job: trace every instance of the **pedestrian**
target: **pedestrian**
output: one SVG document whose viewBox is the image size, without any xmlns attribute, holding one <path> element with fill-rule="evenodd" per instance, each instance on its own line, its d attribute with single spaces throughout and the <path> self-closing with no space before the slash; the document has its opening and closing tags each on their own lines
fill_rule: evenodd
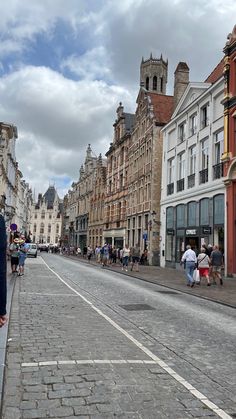
<svg viewBox="0 0 236 419">
<path fill-rule="evenodd" d="M 190 245 L 186 245 L 186 250 L 183 255 L 181 261 L 181 265 L 184 264 L 185 266 L 186 275 L 187 279 L 187 286 L 193 287 L 195 283 L 193 279 L 193 275 L 194 271 L 197 261 L 196 253 L 193 251 Z"/>
<path fill-rule="evenodd" d="M 87 257 L 89 262 L 90 262 L 93 252 L 93 251 L 91 247 L 92 246 L 88 246 L 87 251 Z"/>
<path fill-rule="evenodd" d="M 19 254 L 19 269 L 18 276 L 20 276 L 24 275 L 24 271 L 25 261 L 27 256 L 28 246 L 26 242 L 25 244 L 25 238 L 23 235 L 20 239 Z"/>
<path fill-rule="evenodd" d="M 87 246 L 85 245 L 83 249 L 83 257 L 85 258 L 87 255 Z"/>
<path fill-rule="evenodd" d="M 17 273 L 17 270 L 19 262 L 19 246 L 20 240 L 19 238 L 15 238 L 13 242 L 11 243 L 9 248 L 11 256 L 11 264 L 12 274 Z"/>
<path fill-rule="evenodd" d="M 208 255 L 207 256 L 205 247 L 202 246 L 200 250 L 200 252 L 197 258 L 198 270 L 199 268 L 200 281 L 204 276 L 207 280 L 207 285 L 209 286 L 211 285 L 209 277 L 209 273 L 210 259 Z M 200 284 L 200 282 L 198 283 Z"/>
<path fill-rule="evenodd" d="M 223 285 L 223 282 L 221 274 L 221 270 L 223 263 L 223 256 L 219 249 L 220 248 L 216 245 L 214 245 L 213 248 L 213 250 L 210 257 L 212 268 L 212 273 L 213 279 L 215 282 L 217 277 L 219 280 L 221 285 Z"/>
<path fill-rule="evenodd" d="M 128 270 L 128 266 L 130 254 L 130 249 L 127 243 L 123 249 L 122 254 L 122 270 L 126 269 L 124 270 L 127 272 Z"/>
<path fill-rule="evenodd" d="M 6 228 L 4 219 L 1 213 L 0 215 L 0 327 L 4 326 L 4 325 L 7 321 L 6 302 L 7 304 L 7 282 L 6 278 L 7 274 L 7 258 L 6 260 L 7 254 L 6 256 L 7 250 L 7 243 Z"/>
<path fill-rule="evenodd" d="M 132 260 L 131 271 L 133 270 L 137 272 L 139 271 L 140 255 L 140 248 L 138 244 L 139 243 L 136 243 L 135 247 L 131 248 L 131 256 Z"/>
</svg>

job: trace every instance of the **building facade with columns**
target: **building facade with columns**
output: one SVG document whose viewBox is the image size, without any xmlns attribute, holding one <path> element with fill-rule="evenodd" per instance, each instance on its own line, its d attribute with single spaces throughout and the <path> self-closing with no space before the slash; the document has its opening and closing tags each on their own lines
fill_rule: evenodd
<svg viewBox="0 0 236 419">
<path fill-rule="evenodd" d="M 236 275 L 236 248 L 235 244 L 236 236 L 236 25 L 235 25 L 232 32 L 228 35 L 228 39 L 224 48 L 224 75 L 225 83 L 223 104 L 224 106 L 224 152 L 222 157 L 222 161 L 224 164 L 224 169 L 226 192 L 226 205 L 227 225 L 226 229 L 227 233 L 227 245 L 225 251 L 225 257 L 226 271 L 228 275 Z"/>
<path fill-rule="evenodd" d="M 183 253 L 188 243 L 194 250 L 199 251 L 202 244 L 218 244 L 224 252 L 225 246 L 225 192 L 223 166 L 221 160 L 224 142 L 224 129 L 223 108 L 222 104 L 224 87 L 223 70 L 223 62 L 221 61 L 204 83 L 187 83 L 182 97 L 176 101 L 176 108 L 169 123 L 163 129 L 163 156 L 161 210 L 162 223 L 161 228 L 161 267 L 178 267 Z"/>
<path fill-rule="evenodd" d="M 117 248 L 121 248 L 125 245 L 126 229 L 127 226 L 126 221 L 127 198 L 129 178 L 128 177 L 128 154 L 131 141 L 131 134 L 134 123 L 134 115 L 130 113 L 125 113 L 121 102 L 116 110 L 117 116 L 115 122 L 113 125 L 114 131 L 113 140 L 107 153 L 106 152 L 107 162 L 107 184 L 105 202 L 105 222 L 103 228 L 104 229 L 103 234 L 104 242 L 108 243 Z"/>
<path fill-rule="evenodd" d="M 166 90 L 168 66 L 168 62 L 163 60 L 162 56 L 158 60 L 151 56 L 147 61 L 142 60 L 140 68 L 140 88 L 137 100 L 137 106 L 135 116 L 135 121 L 131 137 L 130 146 L 128 152 L 128 172 L 127 217 L 127 230 L 126 234 L 128 245 L 132 247 L 138 244 L 142 251 L 148 249 L 148 254 L 149 264 L 155 265 L 159 265 L 160 261 L 160 222 L 161 171 L 162 163 L 162 134 L 161 130 L 166 123 L 170 120 L 173 108 L 173 96 L 166 95 Z"/>
</svg>

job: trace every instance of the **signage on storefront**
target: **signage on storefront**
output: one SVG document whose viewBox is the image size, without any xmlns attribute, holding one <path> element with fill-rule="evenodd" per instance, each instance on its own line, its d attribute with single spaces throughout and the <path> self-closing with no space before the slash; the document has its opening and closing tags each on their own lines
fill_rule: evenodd
<svg viewBox="0 0 236 419">
<path fill-rule="evenodd" d="M 174 235 L 174 229 L 167 229 L 167 235 Z"/>
<path fill-rule="evenodd" d="M 208 235 L 212 234 L 211 233 L 211 227 L 203 227 L 202 229 L 202 233 Z"/>
<path fill-rule="evenodd" d="M 197 230 L 195 229 L 187 229 L 186 232 L 186 236 L 189 235 L 197 235 Z"/>
</svg>

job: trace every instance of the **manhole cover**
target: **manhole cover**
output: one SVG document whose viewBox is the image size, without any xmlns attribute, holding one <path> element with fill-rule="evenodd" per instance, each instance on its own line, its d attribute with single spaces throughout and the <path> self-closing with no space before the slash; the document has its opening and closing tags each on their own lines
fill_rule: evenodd
<svg viewBox="0 0 236 419">
<path fill-rule="evenodd" d="M 165 294 L 176 294 L 176 295 L 180 293 L 174 291 L 170 291 L 166 290 L 167 291 L 157 291 L 158 293 Z"/>
<path fill-rule="evenodd" d="M 120 305 L 120 307 L 128 311 L 136 311 L 151 310 L 155 310 L 154 308 L 146 304 L 128 304 L 126 305 Z"/>
</svg>

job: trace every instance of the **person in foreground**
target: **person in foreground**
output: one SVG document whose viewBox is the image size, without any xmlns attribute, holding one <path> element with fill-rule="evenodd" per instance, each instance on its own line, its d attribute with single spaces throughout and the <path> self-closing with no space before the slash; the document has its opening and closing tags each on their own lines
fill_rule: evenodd
<svg viewBox="0 0 236 419">
<path fill-rule="evenodd" d="M 190 245 L 186 245 L 186 250 L 183 255 L 181 261 L 181 265 L 185 264 L 185 268 L 187 280 L 187 286 L 193 287 L 195 283 L 193 279 L 193 275 L 194 271 L 197 261 L 196 253 L 192 250 Z"/>
<path fill-rule="evenodd" d="M 7 321 L 6 309 L 7 295 L 7 284 L 6 277 L 7 271 L 6 254 L 7 244 L 6 231 L 5 222 L 3 217 L 0 213 L 0 327 L 4 326 L 4 325 Z"/>
</svg>

